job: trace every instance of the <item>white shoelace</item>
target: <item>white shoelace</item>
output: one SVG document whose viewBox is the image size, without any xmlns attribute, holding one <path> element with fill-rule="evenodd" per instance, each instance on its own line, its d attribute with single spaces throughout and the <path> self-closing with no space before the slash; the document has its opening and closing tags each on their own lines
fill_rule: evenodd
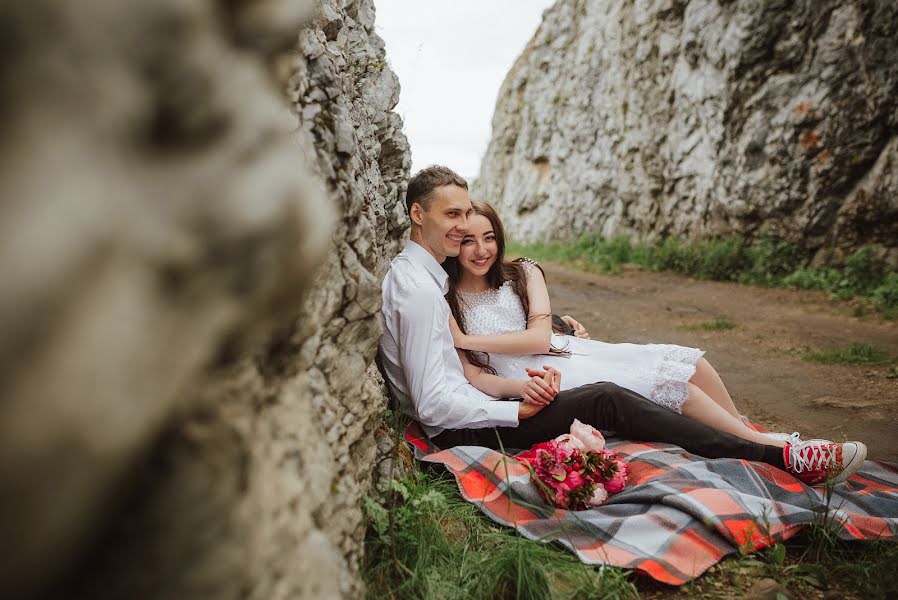
<svg viewBox="0 0 898 600">
<path fill-rule="evenodd" d="M 812 471 L 825 469 L 826 467 L 835 463 L 835 449 L 833 443 L 825 440 L 811 440 L 790 446 L 790 459 L 792 470 L 798 474 L 807 470 Z"/>
<path fill-rule="evenodd" d="M 800 434 L 797 430 L 788 436 L 785 442 L 793 446 L 797 446 L 803 443 L 800 437 Z"/>
</svg>

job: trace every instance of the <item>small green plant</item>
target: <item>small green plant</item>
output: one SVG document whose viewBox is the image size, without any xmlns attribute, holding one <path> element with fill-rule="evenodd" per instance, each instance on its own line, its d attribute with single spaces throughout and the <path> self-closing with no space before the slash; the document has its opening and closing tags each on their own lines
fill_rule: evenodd
<svg viewBox="0 0 898 600">
<path fill-rule="evenodd" d="M 739 325 L 735 322 L 725 318 L 718 318 L 718 319 L 684 326 L 684 329 L 691 330 L 729 330 L 737 328 Z"/>
<path fill-rule="evenodd" d="M 886 364 L 891 360 L 888 354 L 879 350 L 868 344 L 856 343 L 846 347 L 813 352 L 806 352 L 802 357 L 803 360 L 818 362 L 826 364 Z"/>
<path fill-rule="evenodd" d="M 785 580 L 786 558 L 786 548 L 781 542 L 777 542 L 763 551 L 761 555 L 766 561 L 768 568 L 768 574 L 779 582 Z"/>
</svg>

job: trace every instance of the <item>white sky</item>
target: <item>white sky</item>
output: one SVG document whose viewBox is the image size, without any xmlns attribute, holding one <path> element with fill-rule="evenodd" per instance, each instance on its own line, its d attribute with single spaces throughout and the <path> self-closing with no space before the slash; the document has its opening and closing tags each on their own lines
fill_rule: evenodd
<svg viewBox="0 0 898 600">
<path fill-rule="evenodd" d="M 403 119 L 412 154 L 412 172 L 431 164 L 444 164 L 470 180 L 478 174 L 480 162 L 491 136 L 491 122 L 497 94 L 506 74 L 538 27 L 543 11 L 553 4 L 553 0 L 377 0 L 375 30 L 385 41 L 388 62 L 400 80 L 401 92 L 397 111 Z"/>
</svg>

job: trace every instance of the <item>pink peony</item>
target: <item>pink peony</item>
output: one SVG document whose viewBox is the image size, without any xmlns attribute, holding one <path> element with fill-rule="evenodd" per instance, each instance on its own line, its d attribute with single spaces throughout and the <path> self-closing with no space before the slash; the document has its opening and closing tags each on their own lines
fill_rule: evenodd
<svg viewBox="0 0 898 600">
<path fill-rule="evenodd" d="M 611 479 L 603 483 L 609 493 L 614 494 L 618 493 L 624 489 L 626 482 L 626 472 L 625 467 L 620 469 L 620 465 L 618 471 Z"/>
<path fill-rule="evenodd" d="M 563 483 L 568 486 L 571 490 L 575 490 L 584 484 L 585 482 L 579 471 L 575 470 L 571 470 L 567 475 Z"/>
<path fill-rule="evenodd" d="M 561 486 L 553 491 L 555 491 L 554 503 L 557 507 L 562 508 L 567 508 L 570 503 L 570 499 L 568 495 L 570 491 L 566 486 Z"/>
<path fill-rule="evenodd" d="M 566 477 L 566 470 L 564 464 L 557 455 L 557 449 L 549 450 L 541 449 L 536 452 L 535 458 L 529 462 L 533 465 L 538 475 L 543 479 L 550 477 L 557 481 L 564 481 Z"/>
<path fill-rule="evenodd" d="M 605 488 L 600 484 L 595 486 L 592 496 L 585 501 L 586 506 L 590 507 L 594 507 L 599 506 L 604 503 L 607 499 L 609 494 Z"/>
<path fill-rule="evenodd" d="M 590 425 L 581 422 L 575 418 L 570 428 L 570 435 L 580 441 L 585 449 L 597 452 L 603 451 L 605 445 L 605 440 L 600 432 Z"/>
</svg>

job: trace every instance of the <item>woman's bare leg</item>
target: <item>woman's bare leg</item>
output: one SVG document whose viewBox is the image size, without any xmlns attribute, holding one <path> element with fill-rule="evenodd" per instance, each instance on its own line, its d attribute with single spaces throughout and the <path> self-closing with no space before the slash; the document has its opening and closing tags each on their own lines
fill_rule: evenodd
<svg viewBox="0 0 898 600">
<path fill-rule="evenodd" d="M 723 432 L 760 444 L 784 447 L 784 442 L 772 439 L 749 428 L 743 423 L 741 419 L 730 414 L 699 387 L 689 382 L 689 393 L 686 401 L 682 407 L 682 414 L 697 421 Z"/>
<path fill-rule="evenodd" d="M 728 413 L 741 421 L 741 417 L 731 397 L 721 379 L 719 375 L 713 367 L 703 356 L 696 364 L 696 373 L 689 381 L 699 388 Z"/>
</svg>

